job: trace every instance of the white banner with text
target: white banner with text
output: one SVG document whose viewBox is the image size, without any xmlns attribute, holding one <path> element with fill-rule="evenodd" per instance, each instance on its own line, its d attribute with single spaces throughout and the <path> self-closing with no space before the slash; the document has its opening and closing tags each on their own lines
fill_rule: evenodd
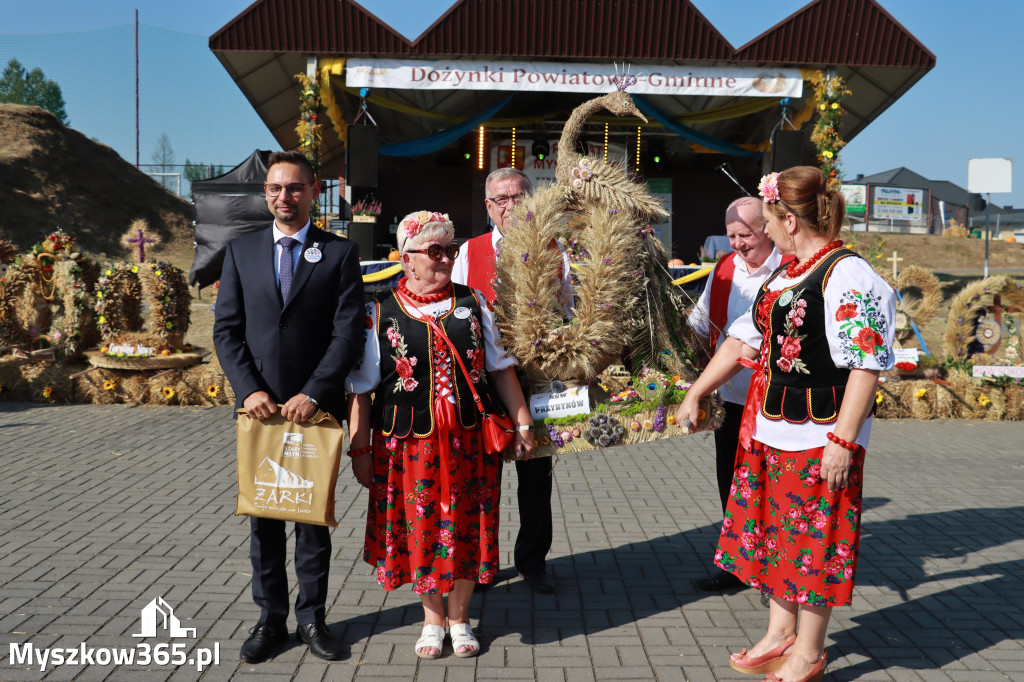
<svg viewBox="0 0 1024 682">
<path fill-rule="evenodd" d="M 615 88 L 616 69 L 612 64 L 470 60 L 403 60 L 350 58 L 347 63 L 346 85 L 350 87 L 441 90 L 454 89 L 604 93 Z M 642 94 L 753 97 L 800 97 L 804 88 L 800 69 L 764 67 L 645 65 L 644 71 L 635 75 L 637 81 L 628 87 L 629 92 Z"/>
</svg>

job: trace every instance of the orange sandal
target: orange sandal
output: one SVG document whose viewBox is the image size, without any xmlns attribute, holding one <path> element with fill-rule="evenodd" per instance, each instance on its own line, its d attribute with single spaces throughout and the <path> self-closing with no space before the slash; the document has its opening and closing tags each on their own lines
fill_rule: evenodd
<svg viewBox="0 0 1024 682">
<path fill-rule="evenodd" d="M 808 675 L 800 680 L 794 682 L 821 682 L 827 665 L 827 654 L 823 652 L 822 656 L 811 670 Z M 773 673 L 775 672 L 769 672 L 764 682 L 784 682 Z"/>
<path fill-rule="evenodd" d="M 731 668 L 745 674 L 760 674 L 777 670 L 783 663 L 785 658 L 789 655 L 786 651 L 796 643 L 796 636 L 761 656 L 755 657 L 746 655 L 747 649 L 743 648 L 739 653 L 730 656 L 729 664 Z"/>
</svg>

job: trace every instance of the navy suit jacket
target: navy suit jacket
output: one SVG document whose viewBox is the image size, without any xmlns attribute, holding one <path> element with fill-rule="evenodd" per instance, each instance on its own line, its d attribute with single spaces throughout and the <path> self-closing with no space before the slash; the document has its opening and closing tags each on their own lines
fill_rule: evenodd
<svg viewBox="0 0 1024 682">
<path fill-rule="evenodd" d="M 284 305 L 275 279 L 275 251 L 272 228 L 236 239 L 228 244 L 217 296 L 213 337 L 218 359 L 236 395 L 236 409 L 241 407 L 246 397 L 256 391 L 265 391 L 279 404 L 302 392 L 318 400 L 321 408 L 342 420 L 346 413 L 344 380 L 363 350 L 365 310 L 358 246 L 353 242 L 310 226 L 295 270 L 288 300 Z M 315 245 L 323 256 L 316 264 L 306 260 L 305 250 Z"/>
</svg>

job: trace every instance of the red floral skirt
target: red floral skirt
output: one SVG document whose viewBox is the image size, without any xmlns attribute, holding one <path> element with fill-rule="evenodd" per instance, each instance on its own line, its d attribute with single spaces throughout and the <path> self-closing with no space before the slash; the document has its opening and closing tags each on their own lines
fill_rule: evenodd
<svg viewBox="0 0 1024 682">
<path fill-rule="evenodd" d="M 407 583 L 413 583 L 416 594 L 448 593 L 453 589 L 455 579 L 464 579 L 484 583 L 492 582 L 499 568 L 498 536 L 500 488 L 499 483 L 500 456 L 485 453 L 480 429 L 449 435 L 448 480 L 449 500 L 442 500 L 441 454 L 437 439 L 375 437 L 373 455 L 373 482 L 371 486 L 364 549 L 364 560 L 377 568 L 377 579 L 386 590 L 393 590 Z"/>
<path fill-rule="evenodd" d="M 750 451 L 740 446 L 730 494 L 715 559 L 716 564 L 762 592 L 801 604 L 816 606 L 850 605 L 859 544 L 864 455 L 862 451 L 852 457 L 848 488 L 829 493 L 827 483 L 819 477 L 823 448 L 789 451 L 771 448 L 753 439 Z"/>
</svg>

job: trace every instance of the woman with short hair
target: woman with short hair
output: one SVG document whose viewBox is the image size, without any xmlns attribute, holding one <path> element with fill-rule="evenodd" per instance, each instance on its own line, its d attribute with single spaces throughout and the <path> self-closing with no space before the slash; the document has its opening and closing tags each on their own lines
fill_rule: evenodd
<svg viewBox="0 0 1024 682">
<path fill-rule="evenodd" d="M 350 445 L 354 476 L 370 493 L 363 559 L 376 568 L 378 581 L 389 591 L 411 582 L 424 607 L 424 628 L 414 648 L 418 657 L 434 659 L 441 655 L 447 620 L 456 657 L 476 656 L 480 646 L 469 624 L 468 607 L 475 583 L 492 583 L 498 570 L 498 534 L 501 455 L 486 452 L 475 395 L 479 395 L 485 411 L 511 415 L 515 428 L 515 456 L 527 460 L 535 449 L 529 412 L 515 373 L 515 360 L 504 351 L 491 309 L 478 291 L 451 282 L 451 265 L 458 252 L 453 227 L 446 214 L 423 211 L 407 215 L 400 223 L 396 240 L 405 276 L 395 290 L 367 305 L 364 358 L 348 378 Z M 453 347 L 465 368 L 452 356 Z"/>
</svg>

